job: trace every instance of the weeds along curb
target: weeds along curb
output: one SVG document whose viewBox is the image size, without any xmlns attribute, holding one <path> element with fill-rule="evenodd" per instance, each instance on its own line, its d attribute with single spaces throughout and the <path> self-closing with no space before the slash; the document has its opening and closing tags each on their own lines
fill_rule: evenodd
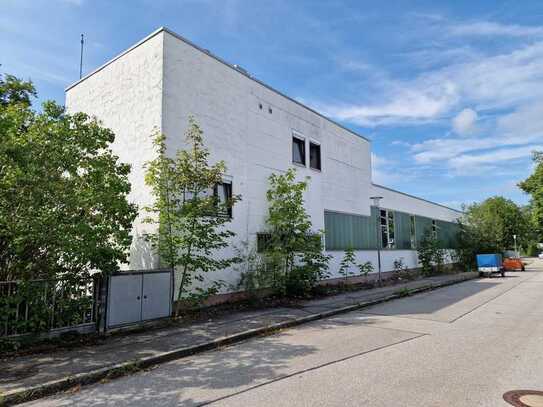
<svg viewBox="0 0 543 407">
<path fill-rule="evenodd" d="M 128 375 L 160 364 L 236 343 L 255 337 L 271 335 L 285 329 L 305 324 L 314 321 L 357 310 L 392 300 L 405 297 L 406 293 L 396 292 L 387 296 L 339 308 L 269 325 L 264 327 L 256 328 L 219 338 L 202 344 L 180 348 L 155 355 L 121 363 L 92 371 L 77 374 L 23 389 L 5 392 L 0 395 L 0 406 L 10 406 L 52 395 L 59 392 L 67 390 L 76 386 L 82 386 L 96 383 L 102 380 L 108 380 Z M 411 295 L 452 285 L 477 278 L 476 275 L 435 284 L 431 283 L 408 291 L 408 295 Z"/>
</svg>

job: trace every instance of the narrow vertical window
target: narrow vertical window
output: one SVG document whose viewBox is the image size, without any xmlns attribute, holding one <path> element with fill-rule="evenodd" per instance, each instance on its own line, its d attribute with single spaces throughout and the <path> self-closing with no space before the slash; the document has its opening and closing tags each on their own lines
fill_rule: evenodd
<svg viewBox="0 0 543 407">
<path fill-rule="evenodd" d="M 293 136 L 292 141 L 292 159 L 293 163 L 299 164 L 305 166 L 306 162 L 305 155 L 305 140 L 302 139 L 297 137 Z"/>
<path fill-rule="evenodd" d="M 388 246 L 388 239 L 389 241 L 388 234 L 387 210 L 381 210 L 380 213 L 380 220 L 381 234 L 381 238 L 382 242 L 381 243 L 383 248 L 387 248 Z"/>
<path fill-rule="evenodd" d="M 232 196 L 232 186 L 231 182 L 223 182 L 216 185 L 213 192 L 217 200 L 217 204 L 221 209 L 220 215 L 227 216 L 230 218 L 232 217 L 232 202 L 231 204 Z"/>
<path fill-rule="evenodd" d="M 436 220 L 432 220 L 432 235 L 434 239 L 437 239 L 437 229 Z"/>
<path fill-rule="evenodd" d="M 312 169 L 321 170 L 321 150 L 320 145 L 312 142 L 310 142 L 310 166 Z"/>
<path fill-rule="evenodd" d="M 380 210 L 380 220 L 382 247 L 391 249 L 395 247 L 395 242 L 394 229 L 395 231 L 394 212 L 392 211 L 384 210 Z"/>
<path fill-rule="evenodd" d="M 394 212 L 392 211 L 388 211 L 388 248 L 394 248 L 395 246 L 395 232 L 394 234 L 395 229 Z"/>
<path fill-rule="evenodd" d="M 415 249 L 416 247 L 416 231 L 415 220 L 415 216 L 411 215 L 410 218 L 410 245 L 411 249 Z"/>
</svg>

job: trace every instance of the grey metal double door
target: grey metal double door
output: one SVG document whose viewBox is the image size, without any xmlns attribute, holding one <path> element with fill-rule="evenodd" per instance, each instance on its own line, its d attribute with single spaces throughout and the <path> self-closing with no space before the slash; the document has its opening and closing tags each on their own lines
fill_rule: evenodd
<svg viewBox="0 0 543 407">
<path fill-rule="evenodd" d="M 170 316 L 172 308 L 172 288 L 173 280 L 171 271 L 149 271 L 145 272 L 127 272 L 110 275 L 108 289 L 107 322 L 108 328 L 116 327 Z"/>
</svg>

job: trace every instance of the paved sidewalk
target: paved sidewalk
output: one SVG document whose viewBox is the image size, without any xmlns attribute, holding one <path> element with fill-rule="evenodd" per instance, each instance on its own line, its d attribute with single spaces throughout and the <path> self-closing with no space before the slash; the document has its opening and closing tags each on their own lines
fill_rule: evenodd
<svg viewBox="0 0 543 407">
<path fill-rule="evenodd" d="M 0 361 L 0 404 L 12 404 L 44 396 L 80 384 L 88 384 L 102 379 L 124 375 L 132 371 L 240 341 L 254 336 L 268 334 L 275 331 L 396 298 L 402 295 L 399 291 L 405 288 L 416 291 L 431 289 L 459 282 L 476 277 L 476 273 L 462 273 L 428 278 L 387 287 L 350 292 L 321 299 L 305 301 L 292 308 L 273 308 L 256 311 L 237 312 L 203 322 L 182 326 L 169 327 L 121 336 L 113 336 L 99 345 L 82 347 L 75 349 L 43 354 L 30 355 Z"/>
</svg>

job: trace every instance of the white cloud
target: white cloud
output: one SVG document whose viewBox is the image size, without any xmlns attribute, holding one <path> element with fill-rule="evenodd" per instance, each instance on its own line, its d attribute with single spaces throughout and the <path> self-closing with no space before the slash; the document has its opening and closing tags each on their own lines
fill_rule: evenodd
<svg viewBox="0 0 543 407">
<path fill-rule="evenodd" d="M 383 184 L 388 185 L 393 184 L 399 180 L 398 176 L 399 175 L 392 170 L 393 161 L 386 158 L 378 155 L 374 153 L 371 153 L 372 173 L 372 181 L 378 184 Z"/>
<path fill-rule="evenodd" d="M 371 68 L 359 72 L 367 79 L 352 103 L 315 104 L 319 110 L 336 119 L 367 127 L 405 125 L 440 124 L 451 123 L 453 132 L 406 146 L 416 166 L 411 172 L 420 174 L 419 170 L 434 174 L 438 167 L 444 176 L 465 175 L 477 175 L 490 169 L 498 176 L 512 170 L 509 166 L 515 161 L 526 160 L 533 149 L 540 148 L 543 142 L 543 33 L 543 27 L 508 25 L 482 21 L 463 24 L 451 24 L 445 19 L 439 17 L 440 34 L 433 28 L 436 37 L 424 46 L 400 55 L 416 73 L 411 77 L 391 78 L 390 73 L 382 69 L 376 75 Z M 384 163 L 382 157 L 374 157 L 374 178 L 391 182 L 400 170 Z M 468 44 L 462 37 L 462 46 L 452 36 L 507 36 L 496 46 L 488 47 L 486 43 L 478 43 L 472 38 Z M 393 144 L 401 145 L 397 139 Z"/>
<path fill-rule="evenodd" d="M 466 135 L 472 133 L 475 129 L 475 124 L 478 117 L 477 112 L 469 108 L 464 108 L 459 114 L 454 117 L 452 121 L 453 127 L 456 133 L 460 135 Z"/>
<path fill-rule="evenodd" d="M 517 107 L 521 104 L 543 99 L 543 40 L 510 51 L 491 56 L 473 54 L 467 59 L 459 58 L 448 66 L 424 72 L 410 80 L 396 80 L 386 79 L 386 75 L 381 75 L 371 82 L 377 89 L 372 92 L 371 99 L 362 88 L 360 93 L 362 102 L 349 104 L 332 104 L 312 103 L 320 110 L 337 119 L 368 127 L 382 125 L 413 124 L 427 123 L 449 117 L 454 110 L 470 105 L 476 110 L 501 109 L 509 109 Z"/>
<path fill-rule="evenodd" d="M 435 139 L 430 139 L 412 146 L 412 151 L 415 153 L 414 158 L 417 163 L 426 164 L 436 162 L 443 162 L 463 153 L 476 150 L 492 148 L 496 146 L 495 141 L 488 139 L 457 139 L 437 138 Z"/>
<path fill-rule="evenodd" d="M 543 141 L 543 106 L 543 102 L 527 105 L 498 118 L 494 127 L 486 137 L 468 137 L 456 138 L 444 137 L 431 139 L 412 145 L 411 150 L 414 154 L 415 161 L 420 164 L 429 164 L 433 163 L 446 164 L 458 156 L 480 150 L 489 150 L 504 147 L 517 147 L 528 146 L 533 149 L 533 145 Z M 458 163 L 463 161 L 457 161 L 452 167 L 458 170 Z"/>
<path fill-rule="evenodd" d="M 391 100 L 379 105 L 341 106 L 323 106 L 324 111 L 329 115 L 338 119 L 365 126 L 370 126 L 396 123 L 401 122 L 419 122 L 434 119 L 448 110 L 449 106 L 455 103 L 457 99 L 457 93 L 456 86 L 451 81 L 444 81 L 435 87 L 431 85 L 425 89 L 421 90 L 398 84 L 395 92 L 386 89 L 384 93 L 394 93 L 394 97 L 390 97 Z"/>
<path fill-rule="evenodd" d="M 474 22 L 454 25 L 450 26 L 448 30 L 449 34 L 461 36 L 510 36 L 514 37 L 539 36 L 543 35 L 543 27 L 531 26 L 510 25 L 487 21 Z"/>
<path fill-rule="evenodd" d="M 392 161 L 384 157 L 378 155 L 372 152 L 371 155 L 372 168 L 381 168 L 386 165 L 388 165 L 392 163 Z"/>
<path fill-rule="evenodd" d="M 460 173 L 469 173 L 475 170 L 479 171 L 486 167 L 492 168 L 497 167 L 503 167 L 505 163 L 522 158 L 526 158 L 531 155 L 532 151 L 542 149 L 543 145 L 532 145 L 514 148 L 504 148 L 481 154 L 475 154 L 471 155 L 467 154 L 455 157 L 448 161 L 448 166 Z"/>
<path fill-rule="evenodd" d="M 342 58 L 337 58 L 337 64 L 342 70 L 349 71 L 357 72 L 358 71 L 362 71 L 366 72 L 371 70 L 372 66 L 369 64 L 365 62 L 354 60 L 345 60 Z"/>
<path fill-rule="evenodd" d="M 60 0 L 61 2 L 76 6 L 82 6 L 84 1 L 85 0 Z"/>
</svg>

